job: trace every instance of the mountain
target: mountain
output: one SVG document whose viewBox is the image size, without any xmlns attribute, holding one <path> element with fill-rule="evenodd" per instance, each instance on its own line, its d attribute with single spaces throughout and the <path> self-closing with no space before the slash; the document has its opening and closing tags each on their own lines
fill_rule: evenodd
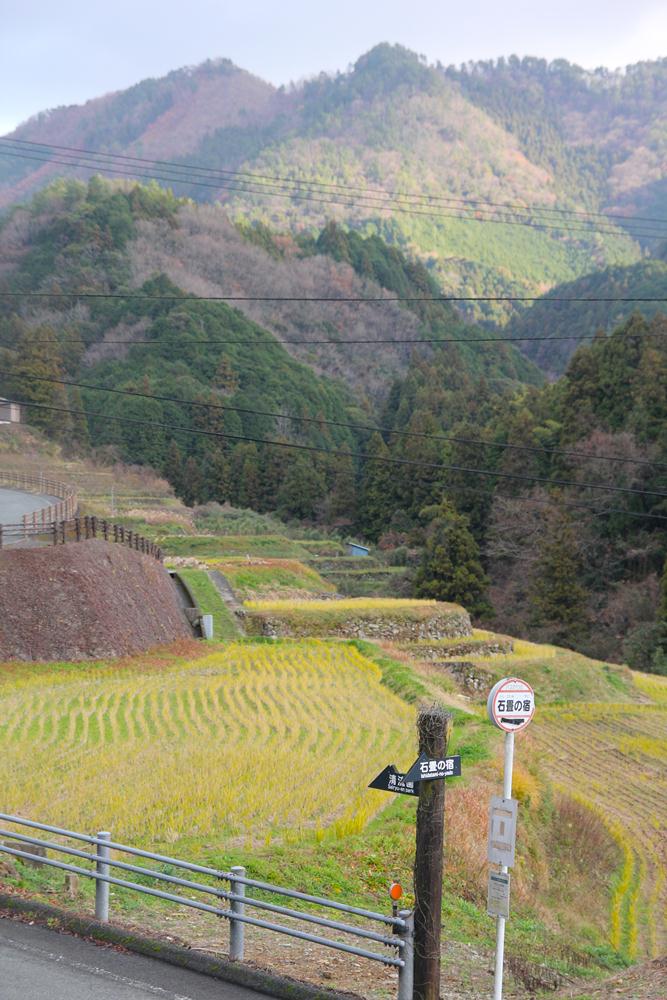
<svg viewBox="0 0 667 1000">
<path fill-rule="evenodd" d="M 371 423 L 393 380 L 406 372 L 414 358 L 439 358 L 458 400 L 484 382 L 499 393 L 542 380 L 540 371 L 513 347 L 491 344 L 480 353 L 470 341 L 480 335 L 445 302 L 430 301 L 439 291 L 426 269 L 376 238 L 349 233 L 331 223 L 316 237 L 279 236 L 260 225 L 234 225 L 220 208 L 179 200 L 159 187 L 93 177 L 90 181 L 56 180 L 27 205 L 14 207 L 0 224 L 0 329 L 0 392 L 39 405 L 27 410 L 30 422 L 79 447 L 112 448 L 123 460 L 153 465 L 191 500 L 219 498 L 261 508 L 275 502 L 287 468 L 278 451 L 243 439 L 269 438 L 315 448 L 355 450 L 370 436 L 348 425 Z M 335 461 L 313 454 L 298 460 L 289 452 L 297 476 L 316 475 L 311 494 L 323 503 L 339 472 Z M 313 517 L 315 502 L 304 508 L 297 489 L 283 512 Z M 95 385 L 136 393 L 136 399 L 96 392 Z M 82 409 L 100 417 L 63 413 L 58 407 Z M 68 388 L 48 380 L 63 378 L 83 384 Z M 455 341 L 436 347 L 427 342 L 435 338 Z M 194 433 L 201 429 L 215 432 L 206 440 Z M 222 411 L 206 411 L 206 403 L 216 403 Z M 113 419 L 130 414 L 134 425 Z"/>
<path fill-rule="evenodd" d="M 12 133 L 14 138 L 195 165 L 205 172 L 185 171 L 186 181 L 175 182 L 174 166 L 125 163 L 119 172 L 162 177 L 176 192 L 203 201 L 223 201 L 233 218 L 264 222 L 274 230 L 315 233 L 330 217 L 367 235 L 375 234 L 424 262 L 441 287 L 451 294 L 485 295 L 536 294 L 601 267 L 633 265 L 656 240 L 624 233 L 622 221 L 598 221 L 591 232 L 585 217 L 544 214 L 553 209 L 580 212 L 665 212 L 667 62 L 640 63 L 623 73 L 587 72 L 566 62 L 513 58 L 459 68 L 432 66 L 401 46 L 381 44 L 360 58 L 349 72 L 310 80 L 297 86 L 277 89 L 221 59 L 76 106 L 38 115 Z M 69 167 L 4 156 L 0 168 L 0 204 L 10 205 Z M 300 188 L 300 197 L 287 198 L 270 178 L 297 178 L 314 186 Z M 467 314 L 502 320 L 510 312 L 508 306 L 467 305 Z M 518 208 L 496 211 L 470 200 L 529 207 L 528 226 L 516 224 Z M 259 174 L 254 183 L 211 173 L 222 170 Z M 384 195 L 403 191 L 418 201 L 391 201 L 391 209 L 383 206 Z"/>
<path fill-rule="evenodd" d="M 557 286 L 524 311 L 512 318 L 504 329 L 504 336 L 519 338 L 530 338 L 519 345 L 524 353 L 548 374 L 554 376 L 561 375 L 580 342 L 586 338 L 591 338 L 599 331 L 610 332 L 633 313 L 640 313 L 647 318 L 665 310 L 667 301 L 667 262 L 656 259 L 646 259 L 632 265 L 606 268 Z M 592 301 L 567 303 L 559 300 L 565 298 L 588 299 Z M 645 301 L 608 301 L 623 298 Z"/>
</svg>

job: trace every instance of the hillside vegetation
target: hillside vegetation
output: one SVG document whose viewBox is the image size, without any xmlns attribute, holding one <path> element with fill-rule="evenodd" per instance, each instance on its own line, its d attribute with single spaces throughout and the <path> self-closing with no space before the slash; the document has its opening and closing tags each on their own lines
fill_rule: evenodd
<svg viewBox="0 0 667 1000">
<path fill-rule="evenodd" d="M 456 67 L 431 66 L 403 47 L 380 44 L 359 58 L 349 72 L 330 77 L 325 74 L 297 86 L 276 89 L 223 60 L 175 72 L 77 107 L 56 109 L 30 120 L 12 134 L 19 138 L 157 158 L 214 170 L 239 170 L 269 178 L 286 177 L 325 186 L 300 189 L 300 197 L 290 201 L 268 183 L 247 185 L 246 192 L 215 187 L 215 173 L 201 187 L 186 169 L 183 183 L 166 180 L 180 193 L 201 200 L 223 200 L 237 217 L 257 219 L 283 230 L 318 230 L 329 217 L 382 237 L 426 261 L 446 290 L 489 295 L 540 291 L 590 271 L 591 259 L 599 266 L 631 263 L 639 259 L 638 242 L 624 234 L 622 221 L 605 224 L 606 234 L 539 228 L 556 220 L 540 209 L 615 210 L 664 217 L 664 61 L 640 63 L 624 73 L 588 72 L 563 60 L 511 59 Z M 0 196 L 7 205 L 43 185 L 64 167 L 5 157 L 0 168 Z M 529 207 L 530 228 L 514 225 L 514 217 L 483 210 L 478 201 Z M 382 195 L 399 191 L 423 200 L 391 212 L 382 208 Z M 354 187 L 346 198 L 336 184 Z M 476 221 L 461 221 L 460 214 L 476 215 Z M 442 199 L 431 204 L 423 196 Z"/>
<path fill-rule="evenodd" d="M 535 343 L 523 342 L 520 347 L 540 368 L 553 376 L 559 376 L 567 369 L 568 363 L 583 339 L 588 341 L 601 331 L 608 334 L 621 325 L 634 313 L 648 319 L 659 313 L 664 313 L 667 299 L 667 262 L 659 259 L 647 259 L 629 266 L 606 268 L 586 275 L 572 282 L 559 285 L 509 322 L 505 328 L 506 336 L 536 338 Z M 560 298 L 591 299 L 574 303 L 556 301 Z M 609 301 L 624 298 L 640 300 L 635 302 Z"/>
</svg>

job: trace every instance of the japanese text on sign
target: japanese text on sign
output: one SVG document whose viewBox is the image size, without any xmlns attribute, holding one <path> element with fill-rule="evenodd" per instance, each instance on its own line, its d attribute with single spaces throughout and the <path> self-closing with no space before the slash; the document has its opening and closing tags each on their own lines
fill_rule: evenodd
<svg viewBox="0 0 667 1000">
<path fill-rule="evenodd" d="M 528 683 L 518 678 L 509 677 L 499 681 L 492 689 L 487 700 L 487 709 L 490 720 L 499 728 L 507 732 L 516 732 L 526 727 L 532 719 L 535 709 L 535 699 L 533 690 Z"/>
<path fill-rule="evenodd" d="M 441 778 L 461 776 L 461 759 L 459 754 L 450 757 L 429 759 L 422 753 L 406 774 L 406 780 L 411 780 L 417 782 Z"/>
</svg>

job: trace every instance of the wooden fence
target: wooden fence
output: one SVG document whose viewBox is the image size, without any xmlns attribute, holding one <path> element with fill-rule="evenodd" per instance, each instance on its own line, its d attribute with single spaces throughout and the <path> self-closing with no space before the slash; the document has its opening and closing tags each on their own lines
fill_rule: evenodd
<svg viewBox="0 0 667 1000">
<path fill-rule="evenodd" d="M 163 561 L 163 552 L 155 543 L 136 532 L 125 527 L 94 516 L 77 517 L 68 519 L 54 520 L 49 524 L 29 524 L 0 525 L 0 549 L 23 542 L 31 542 L 35 545 L 56 545 L 98 538 L 108 542 L 123 544 L 136 551 Z"/>
<path fill-rule="evenodd" d="M 16 472 L 0 472 L 0 487 L 4 486 L 32 493 L 43 494 L 57 498 L 57 503 L 48 505 L 29 513 L 23 514 L 21 523 L 24 528 L 40 528 L 43 530 L 54 522 L 61 522 L 75 517 L 78 509 L 78 498 L 75 490 L 66 484 L 50 479 L 41 474 L 37 476 Z"/>
</svg>

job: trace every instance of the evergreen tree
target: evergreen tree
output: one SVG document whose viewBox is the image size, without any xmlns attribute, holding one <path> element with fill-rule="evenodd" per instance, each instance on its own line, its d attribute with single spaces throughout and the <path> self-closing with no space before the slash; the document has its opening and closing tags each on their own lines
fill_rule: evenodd
<svg viewBox="0 0 667 1000">
<path fill-rule="evenodd" d="M 226 396 L 232 395 L 239 388 L 239 380 L 228 358 L 223 356 L 218 365 L 213 380 L 213 387 Z"/>
<path fill-rule="evenodd" d="M 253 443 L 241 443 L 234 448 L 231 459 L 230 478 L 230 498 L 236 506 L 258 510 L 261 496 L 260 466 L 257 446 Z"/>
<path fill-rule="evenodd" d="M 352 457 L 344 455 L 332 457 L 329 468 L 329 489 L 325 504 L 324 517 L 328 524 L 334 524 L 338 527 L 350 526 L 355 522 L 357 497 L 355 472 Z"/>
<path fill-rule="evenodd" d="M 364 464 L 359 495 L 357 526 L 362 535 L 375 542 L 388 526 L 394 505 L 395 493 L 394 484 L 397 467 L 382 460 L 390 457 L 389 450 L 379 433 L 374 433 L 364 451 L 370 457 Z"/>
<path fill-rule="evenodd" d="M 189 456 L 185 463 L 183 471 L 183 479 L 181 491 L 181 495 L 183 500 L 186 505 L 191 507 L 201 502 L 204 498 L 204 479 L 201 467 L 198 461 L 193 456 Z"/>
<path fill-rule="evenodd" d="M 572 645 L 581 635 L 586 623 L 586 591 L 580 582 L 582 574 L 582 566 L 578 551 L 577 538 L 571 519 L 562 507 L 556 507 L 547 516 L 546 530 L 539 547 L 539 554 L 533 576 L 530 597 L 533 625 L 547 628 L 553 641 Z"/>
<path fill-rule="evenodd" d="M 58 379 L 63 377 L 60 353 L 55 330 L 49 326 L 30 328 L 18 318 L 13 318 L 10 324 L 12 337 L 16 344 L 16 354 L 12 361 L 13 376 L 8 380 L 7 396 L 40 405 L 25 408 L 26 420 L 32 425 L 61 438 L 66 437 L 71 427 L 69 414 L 46 408 L 50 406 L 68 408 L 67 394 L 64 386 L 56 382 L 36 381 L 35 378 Z"/>
<path fill-rule="evenodd" d="M 163 468 L 163 474 L 178 496 L 182 496 L 184 465 L 184 461 L 182 452 L 175 439 L 172 438 L 169 444 Z"/>
<path fill-rule="evenodd" d="M 667 655 L 667 557 L 664 566 L 661 584 L 661 597 L 658 610 L 659 644 L 663 654 Z"/>
<path fill-rule="evenodd" d="M 278 494 L 278 511 L 281 516 L 310 520 L 314 519 L 319 505 L 322 501 L 326 490 L 326 483 L 323 475 L 312 458 L 302 454 L 298 454 L 289 461 L 284 479 Z"/>
<path fill-rule="evenodd" d="M 77 411 L 70 414 L 70 425 L 71 429 L 70 433 L 73 444 L 81 449 L 86 450 L 90 447 L 90 439 L 88 425 L 86 416 L 81 413 L 84 408 L 81 393 L 78 387 L 71 387 L 68 392 L 68 405 L 72 410 Z"/>
<path fill-rule="evenodd" d="M 207 501 L 212 500 L 222 504 L 229 498 L 230 484 L 230 464 L 222 447 L 215 449 L 209 449 L 204 463 L 203 472 L 204 479 L 203 490 Z"/>
<path fill-rule="evenodd" d="M 486 594 L 488 580 L 480 563 L 479 548 L 468 528 L 468 521 L 466 517 L 458 513 L 449 501 L 443 500 L 440 504 L 427 507 L 421 511 L 420 516 L 426 523 L 425 544 L 421 564 L 415 576 L 415 593 L 417 597 L 434 599 L 462 604 L 471 614 L 479 615 L 492 613 Z"/>
</svg>

